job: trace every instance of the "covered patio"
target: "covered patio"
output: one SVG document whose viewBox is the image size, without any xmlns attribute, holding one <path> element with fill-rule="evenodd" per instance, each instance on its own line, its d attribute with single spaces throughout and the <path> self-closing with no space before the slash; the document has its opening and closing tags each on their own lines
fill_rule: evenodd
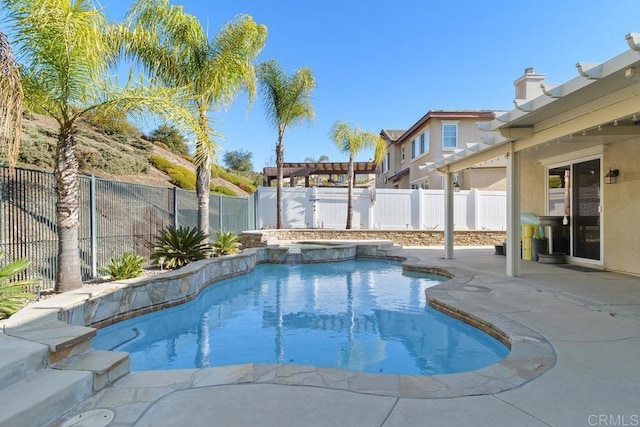
<svg viewBox="0 0 640 427">
<path fill-rule="evenodd" d="M 540 216 L 551 216 L 567 227 L 568 235 L 566 246 L 563 250 L 569 263 L 636 275 L 640 274 L 640 267 L 635 252 L 640 244 L 638 209 L 640 205 L 634 195 L 640 191 L 640 34 L 631 33 L 625 37 L 629 48 L 621 54 L 602 63 L 576 63 L 578 76 L 560 85 L 544 83 L 545 76 L 530 68 L 514 84 L 516 88 L 513 110 L 496 114 L 493 121 L 477 124 L 485 133 L 481 141 L 468 144 L 424 166 L 441 172 L 445 178 L 445 258 L 453 258 L 453 209 L 454 174 L 489 159 L 504 158 L 507 163 L 507 248 L 506 271 L 509 276 L 522 275 L 521 246 L 521 213 L 528 213 Z M 564 198 L 558 193 L 567 193 Z"/>
</svg>

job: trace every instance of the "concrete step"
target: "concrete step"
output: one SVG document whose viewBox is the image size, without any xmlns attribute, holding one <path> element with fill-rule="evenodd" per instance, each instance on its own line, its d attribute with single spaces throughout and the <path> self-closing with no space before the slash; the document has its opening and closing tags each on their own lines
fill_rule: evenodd
<svg viewBox="0 0 640 427">
<path fill-rule="evenodd" d="M 46 366 L 48 358 L 48 348 L 46 345 L 35 343 L 21 339 L 8 336 L 4 333 L 0 333 L 0 365 L 0 390 L 1 390 L 28 377 Z"/>
<path fill-rule="evenodd" d="M 42 426 L 50 423 L 58 417 L 84 400 L 92 394 L 93 377 L 91 372 L 64 370 L 42 369 L 31 375 L 5 388 L 0 391 L 0 426 L 7 427 Z"/>
<path fill-rule="evenodd" d="M 92 350 L 85 353 L 66 358 L 52 365 L 52 369 L 83 371 L 87 371 L 93 373 L 93 389 L 97 392 L 106 386 L 111 384 L 130 372 L 130 360 L 129 353 L 124 352 L 96 350 Z"/>
<path fill-rule="evenodd" d="M 35 321 L 14 326 L 9 324 L 5 328 L 5 333 L 10 336 L 43 344 L 49 347 L 49 357 L 48 362 L 52 364 L 65 358 L 89 351 L 92 347 L 92 340 L 96 333 L 96 329 L 82 326 L 71 325 L 63 321 L 47 319 L 43 321 Z"/>
</svg>

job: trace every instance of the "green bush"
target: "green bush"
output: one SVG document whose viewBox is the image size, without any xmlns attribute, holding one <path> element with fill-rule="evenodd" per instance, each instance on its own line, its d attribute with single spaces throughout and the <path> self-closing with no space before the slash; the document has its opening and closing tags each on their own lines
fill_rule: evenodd
<svg viewBox="0 0 640 427">
<path fill-rule="evenodd" d="M 165 172 L 169 169 L 174 167 L 175 165 L 166 159 L 157 155 L 150 155 L 149 159 L 153 166 L 162 171 Z"/>
<path fill-rule="evenodd" d="M 196 189 L 196 183 L 195 174 L 189 173 L 187 177 L 183 172 L 175 169 L 168 169 L 166 172 L 168 173 L 171 179 L 171 183 L 176 186 L 185 190 L 190 190 L 192 191 Z"/>
<path fill-rule="evenodd" d="M 216 186 L 212 184 L 211 192 L 229 196 L 236 197 L 238 196 L 237 193 L 227 187 L 221 186 Z"/>
<path fill-rule="evenodd" d="M 180 188 L 187 190 L 196 190 L 196 174 L 183 166 L 177 165 L 162 157 L 155 155 L 151 155 L 149 159 L 153 166 L 169 175 L 173 184 Z M 237 193 L 227 187 L 214 185 L 213 181 L 210 185 L 210 192 L 217 193 L 237 197 Z"/>
<path fill-rule="evenodd" d="M 140 277 L 142 274 L 145 260 L 142 256 L 135 255 L 129 252 L 125 252 L 120 258 L 113 258 L 107 267 L 100 269 L 101 272 L 108 274 L 111 280 L 122 280 Z"/>
<path fill-rule="evenodd" d="M 0 319 L 8 317 L 17 311 L 30 299 L 35 298 L 34 294 L 25 291 L 26 287 L 37 283 L 37 280 L 22 280 L 18 281 L 12 280 L 15 276 L 24 271 L 28 266 L 30 262 L 25 259 L 21 259 L 0 268 Z M 0 260 L 4 255 L 0 250 Z"/>
<path fill-rule="evenodd" d="M 221 178 L 239 187 L 243 190 L 249 193 L 254 193 L 257 189 L 252 180 L 244 176 L 230 172 L 218 165 L 212 165 L 212 176 Z"/>
<path fill-rule="evenodd" d="M 191 262 L 207 258 L 210 251 L 210 247 L 205 241 L 207 237 L 198 227 L 184 227 L 180 226 L 179 228 L 170 227 L 164 228 L 150 245 L 153 252 L 150 259 L 156 264 L 160 264 L 167 268 L 172 269 L 179 268 Z"/>
<path fill-rule="evenodd" d="M 231 232 L 223 232 L 218 230 L 215 232 L 216 240 L 212 245 L 212 249 L 213 255 L 217 257 L 237 253 L 241 245 L 239 240 L 239 236 Z"/>
</svg>

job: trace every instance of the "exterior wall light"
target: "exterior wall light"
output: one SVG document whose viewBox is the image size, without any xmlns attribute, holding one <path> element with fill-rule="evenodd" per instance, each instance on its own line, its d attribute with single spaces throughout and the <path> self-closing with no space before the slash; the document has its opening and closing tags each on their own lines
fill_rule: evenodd
<svg viewBox="0 0 640 427">
<path fill-rule="evenodd" d="M 459 185 L 457 181 L 455 183 L 454 181 L 453 188 L 454 192 L 459 192 L 461 190 L 461 186 Z"/>
<path fill-rule="evenodd" d="M 619 170 L 617 169 L 613 169 L 609 168 L 609 171 L 605 174 L 604 179 L 604 183 L 607 184 L 615 184 L 619 175 Z"/>
</svg>

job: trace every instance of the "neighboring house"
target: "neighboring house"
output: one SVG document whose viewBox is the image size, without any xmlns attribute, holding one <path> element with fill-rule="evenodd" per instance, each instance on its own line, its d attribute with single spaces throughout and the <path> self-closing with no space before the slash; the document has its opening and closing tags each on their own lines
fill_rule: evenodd
<svg viewBox="0 0 640 427">
<path fill-rule="evenodd" d="M 480 125 L 485 132 L 499 133 L 500 137 L 491 141 L 491 145 L 480 143 L 452 158 L 442 156 L 426 169 L 437 169 L 444 174 L 447 184 L 446 195 L 445 258 L 453 258 L 453 175 L 488 159 L 503 158 L 507 163 L 507 275 L 520 276 L 521 213 L 553 217 L 546 220 L 556 222 L 561 239 L 552 233 L 553 251 L 565 254 L 569 263 L 632 274 L 640 276 L 640 264 L 637 251 L 640 246 L 640 164 L 640 34 L 628 34 L 626 38 L 630 49 L 602 63 L 578 63 L 576 77 L 560 85 L 551 85 L 544 82 L 544 75 L 530 68 L 515 82 L 516 92 L 514 109 Z"/>
<path fill-rule="evenodd" d="M 380 134 L 387 142 L 387 152 L 382 167 L 382 172 L 378 177 L 376 184 L 377 188 L 418 189 L 444 189 L 443 175 L 434 170 L 429 170 L 426 166 L 444 155 L 455 156 L 459 150 L 466 149 L 467 145 L 479 141 L 483 133 L 476 125 L 477 122 L 486 122 L 494 119 L 494 112 L 483 110 L 460 110 L 452 111 L 430 110 L 408 130 L 382 130 Z M 454 179 L 458 189 L 502 190 L 506 188 L 504 161 L 497 159 L 492 159 L 460 172 Z"/>
</svg>

